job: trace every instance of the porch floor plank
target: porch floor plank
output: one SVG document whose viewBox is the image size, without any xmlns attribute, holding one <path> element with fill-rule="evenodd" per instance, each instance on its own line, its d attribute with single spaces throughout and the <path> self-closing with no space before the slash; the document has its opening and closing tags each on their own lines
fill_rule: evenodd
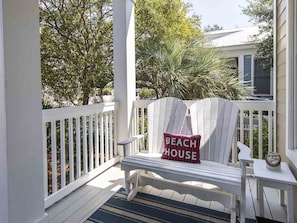
<svg viewBox="0 0 297 223">
<path fill-rule="evenodd" d="M 123 181 L 124 175 L 119 166 L 115 166 L 104 172 L 94 179 L 88 183 L 78 189 L 60 201 L 50 207 L 46 211 L 49 216 L 49 223 L 62 223 L 70 222 L 72 223 L 85 221 L 93 212 L 105 202 L 123 185 Z"/>
<path fill-rule="evenodd" d="M 50 207 L 46 211 L 49 216 L 49 223 L 78 223 L 87 222 L 86 220 L 93 212 L 110 198 L 119 188 L 123 186 L 124 178 L 124 173 L 120 169 L 120 165 L 116 165 L 103 173 L 85 185 L 81 187 L 60 201 Z M 143 192 L 179 201 L 198 205 L 203 207 L 212 208 L 220 211 L 224 211 L 230 214 L 230 210 L 225 208 L 220 204 L 216 202 L 210 202 L 201 200 L 189 195 L 182 195 L 176 192 L 169 190 L 160 191 L 150 186 L 145 186 L 140 190 Z M 287 215 L 286 212 L 286 206 L 281 206 L 279 203 L 279 191 L 271 188 L 264 188 L 264 212 L 266 218 L 276 220 L 282 222 L 286 222 Z M 248 178 L 247 183 L 247 196 L 246 211 L 247 217 L 255 219 L 255 215 L 259 216 L 259 206 L 258 201 L 256 198 L 256 182 L 254 178 Z"/>
</svg>

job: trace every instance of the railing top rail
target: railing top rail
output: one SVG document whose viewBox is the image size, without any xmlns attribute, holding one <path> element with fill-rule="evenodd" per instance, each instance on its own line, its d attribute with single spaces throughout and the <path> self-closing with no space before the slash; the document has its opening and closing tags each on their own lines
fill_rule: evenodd
<svg viewBox="0 0 297 223">
<path fill-rule="evenodd" d="M 135 100 L 134 103 L 134 107 L 143 108 L 149 107 L 148 106 L 149 104 L 155 100 L 150 99 L 146 99 L 144 100 Z"/>
<path fill-rule="evenodd" d="M 275 102 L 273 101 L 243 101 L 235 100 L 237 101 L 233 101 L 239 108 L 241 110 L 256 110 L 273 111 L 275 108 Z"/>
<path fill-rule="evenodd" d="M 59 108 L 50 109 L 46 109 L 42 111 L 43 123 L 58 120 L 70 118 L 74 118 L 82 116 L 90 115 L 95 113 L 112 111 L 115 110 L 116 104 L 118 103 L 114 102 L 107 102 L 109 103 L 104 103 L 89 105 L 69 107 Z"/>
<path fill-rule="evenodd" d="M 232 101 L 238 106 L 240 110 L 259 110 L 272 111 L 276 108 L 274 108 L 275 102 L 273 101 L 251 101 L 243 100 L 241 101 L 237 100 Z M 154 100 L 138 100 L 134 101 L 134 107 L 141 108 L 145 108 Z M 189 106 L 196 100 L 185 100 L 184 102 Z"/>
</svg>

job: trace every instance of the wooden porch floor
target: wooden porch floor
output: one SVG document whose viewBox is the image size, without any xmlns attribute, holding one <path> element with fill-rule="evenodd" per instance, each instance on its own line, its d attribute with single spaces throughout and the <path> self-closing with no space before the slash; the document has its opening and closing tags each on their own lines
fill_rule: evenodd
<svg viewBox="0 0 297 223">
<path fill-rule="evenodd" d="M 120 169 L 120 165 L 116 165 L 103 173 L 91 181 L 49 208 L 46 211 L 49 216 L 49 223 L 82 223 L 99 207 L 115 193 L 123 184 L 124 174 Z M 276 220 L 282 222 L 286 222 L 287 216 L 286 211 L 286 207 L 279 205 L 279 191 L 271 188 L 264 188 L 265 193 L 264 198 L 265 218 Z M 229 210 L 224 208 L 222 205 L 216 202 L 206 202 L 198 199 L 190 195 L 181 195 L 175 192 L 168 190 L 161 191 L 148 186 L 141 191 L 148 193 L 197 205 L 222 211 L 230 212 Z M 256 196 L 256 182 L 254 178 L 250 177 L 247 182 L 247 203 L 246 207 L 247 217 L 255 220 L 255 216 L 259 216 L 259 205 Z"/>
</svg>

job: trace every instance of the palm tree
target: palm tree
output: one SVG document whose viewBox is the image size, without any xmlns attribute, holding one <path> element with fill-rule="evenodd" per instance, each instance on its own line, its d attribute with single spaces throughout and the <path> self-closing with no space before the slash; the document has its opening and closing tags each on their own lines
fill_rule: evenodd
<svg viewBox="0 0 297 223">
<path fill-rule="evenodd" d="M 184 99 L 203 98 L 216 96 L 231 99 L 239 99 L 246 95 L 246 91 L 237 78 L 238 74 L 236 70 L 229 68 L 227 60 L 223 59 L 219 51 L 213 49 L 206 45 L 202 35 L 189 43 L 184 43 L 176 39 L 169 38 L 164 40 L 148 39 L 140 44 L 137 50 L 137 84 L 139 88 L 153 89 L 157 98 L 172 96 Z"/>
<path fill-rule="evenodd" d="M 246 87 L 239 81 L 238 76 L 238 71 L 230 67 L 227 59 L 223 59 L 223 57 L 220 51 L 216 49 L 209 47 L 203 38 L 203 37 L 196 39 L 192 42 L 188 44 L 187 48 L 187 52 L 184 59 L 186 64 L 190 64 L 190 70 L 188 78 L 188 97 L 191 98 L 220 97 L 229 99 L 231 100 L 236 99 L 240 99 L 247 95 Z"/>
<path fill-rule="evenodd" d="M 187 79 L 185 74 L 187 71 L 183 65 L 183 61 L 185 50 L 182 45 L 178 45 L 177 41 L 170 40 L 163 42 L 159 42 L 153 39 L 149 39 L 148 41 L 144 41 L 142 45 L 137 49 L 137 81 L 138 87 L 145 88 L 153 89 L 155 93 L 156 98 L 172 96 L 183 98 L 186 96 Z"/>
</svg>

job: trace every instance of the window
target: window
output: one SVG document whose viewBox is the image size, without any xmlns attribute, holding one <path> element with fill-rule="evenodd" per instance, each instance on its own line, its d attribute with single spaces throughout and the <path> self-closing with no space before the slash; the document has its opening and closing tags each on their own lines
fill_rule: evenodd
<svg viewBox="0 0 297 223">
<path fill-rule="evenodd" d="M 252 56 L 250 55 L 245 55 L 244 58 L 244 81 L 246 85 L 251 86 L 252 86 Z"/>
<path fill-rule="evenodd" d="M 271 93 L 271 83 L 270 79 L 271 75 L 271 69 L 267 68 L 264 67 L 264 64 L 262 60 L 257 60 L 257 58 L 254 62 L 254 94 L 257 95 L 270 95 Z"/>
<path fill-rule="evenodd" d="M 254 90 L 250 93 L 253 95 L 269 96 L 273 94 L 271 89 L 272 83 L 271 75 L 272 77 L 271 70 L 272 69 L 268 69 L 263 66 L 263 61 L 255 59 L 256 58 L 252 55 L 244 55 L 244 68 L 243 70 L 244 74 L 243 79 L 245 83 L 248 86 L 252 86 Z"/>
</svg>

